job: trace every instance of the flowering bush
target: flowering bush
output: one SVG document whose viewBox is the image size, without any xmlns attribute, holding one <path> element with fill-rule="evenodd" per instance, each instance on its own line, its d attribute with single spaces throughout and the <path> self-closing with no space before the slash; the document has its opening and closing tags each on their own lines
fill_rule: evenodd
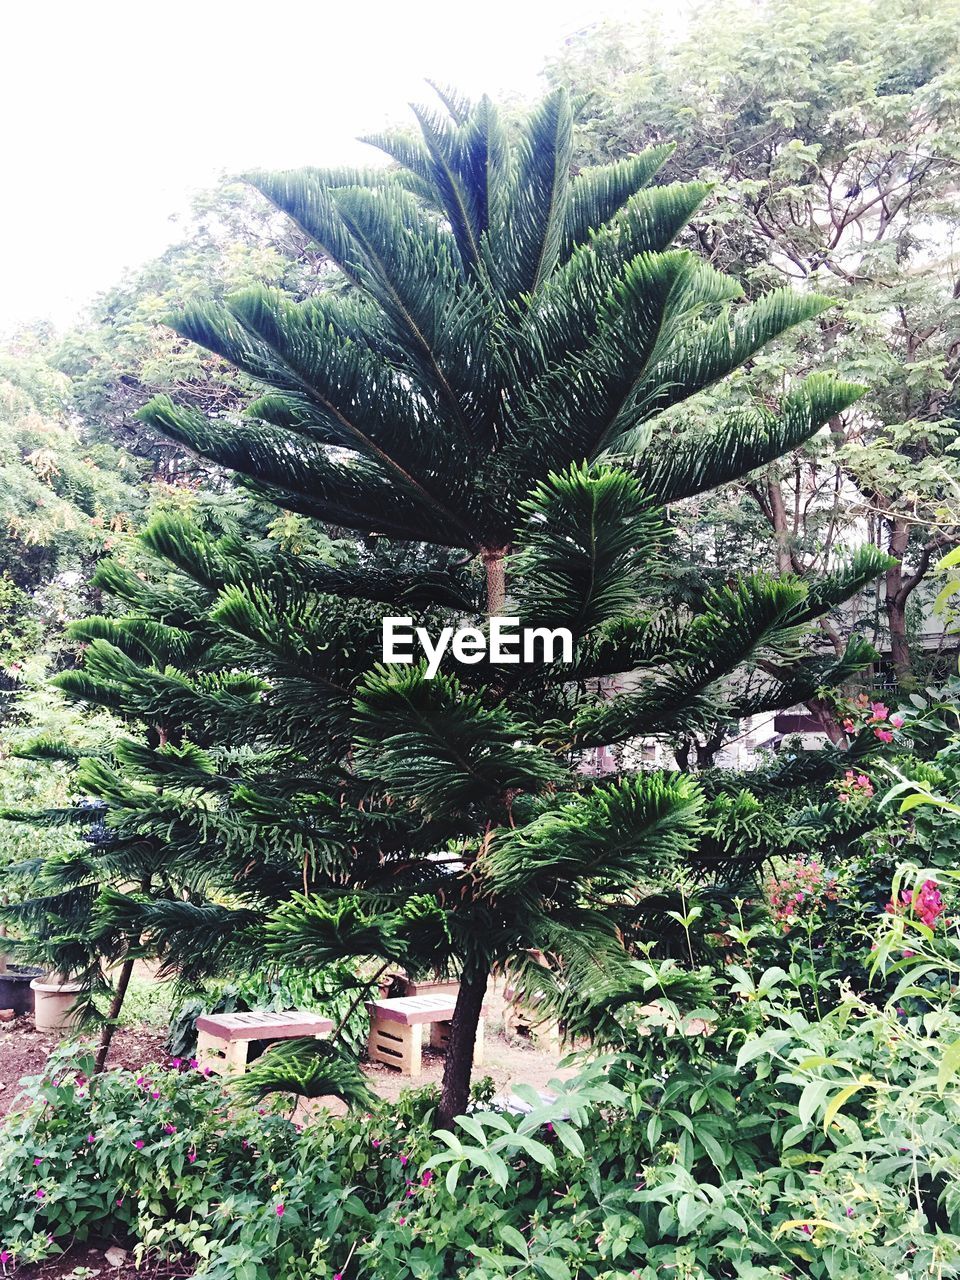
<svg viewBox="0 0 960 1280">
<path fill-rule="evenodd" d="M 927 878 L 923 883 L 914 889 L 901 891 L 899 901 L 892 900 L 887 904 L 886 911 L 891 914 L 908 912 L 912 914 L 931 930 L 935 928 L 946 908 L 936 881 Z"/>
<path fill-rule="evenodd" d="M 883 701 L 861 694 L 856 699 L 843 701 L 837 706 L 841 719 L 842 727 L 849 737 L 854 737 L 866 731 L 879 741 L 885 744 L 893 743 L 895 730 L 901 728 L 904 723 L 904 717 L 900 712 L 892 713 Z"/>
<path fill-rule="evenodd" d="M 0 1129 L 0 1234 L 7 1270 L 93 1233 L 191 1260 L 203 1280 L 527 1280 L 652 1280 L 668 1274 L 691 1280 L 855 1280 L 863 1275 L 903 1280 L 960 1275 L 960 1081 L 960 951 L 939 910 L 937 949 L 925 922 L 937 909 L 925 873 L 893 894 L 904 909 L 881 914 L 873 967 L 895 984 L 891 999 L 879 1008 L 848 991 L 824 1018 L 808 1015 L 796 978 L 781 968 L 760 969 L 749 952 L 720 979 L 678 987 L 664 973 L 664 1017 L 627 1051 L 587 1065 L 546 1104 L 531 1090 L 517 1089 L 529 1111 L 524 1117 L 489 1109 L 489 1088 L 451 1132 L 435 1133 L 435 1092 L 426 1088 L 367 1114 L 319 1117 L 302 1132 L 280 1115 L 234 1108 L 220 1085 L 190 1070 L 115 1071 L 89 1085 L 84 1066 L 62 1052 L 29 1090 L 28 1104 Z M 706 1008 L 713 1034 L 684 1035 L 685 1016 L 668 995 L 685 991 Z M 934 977 L 934 988 L 921 992 L 916 980 Z"/>
<path fill-rule="evenodd" d="M 834 785 L 838 795 L 838 802 L 851 805 L 863 805 L 874 797 L 875 791 L 871 781 L 867 775 L 850 770 L 846 770 L 842 778 Z"/>
<path fill-rule="evenodd" d="M 766 893 L 773 917 L 781 926 L 784 933 L 789 932 L 791 922 L 800 919 L 821 916 L 828 903 L 837 901 L 837 874 L 824 868 L 817 860 L 797 859 L 785 864 L 778 875 L 769 877 L 766 883 Z"/>
</svg>

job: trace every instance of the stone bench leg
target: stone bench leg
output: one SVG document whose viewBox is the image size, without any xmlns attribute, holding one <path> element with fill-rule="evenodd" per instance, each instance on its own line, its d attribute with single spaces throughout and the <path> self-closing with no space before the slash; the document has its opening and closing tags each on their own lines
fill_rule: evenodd
<svg viewBox="0 0 960 1280">
<path fill-rule="evenodd" d="M 208 1069 L 214 1073 L 222 1075 L 242 1075 L 246 1071 L 249 1042 L 240 1040 L 225 1041 L 213 1036 L 209 1032 L 198 1031 L 197 1055 L 198 1067 L 202 1070 Z"/>
<path fill-rule="evenodd" d="M 423 1024 L 406 1025 L 392 1021 L 374 1019 L 371 1024 L 367 1046 L 369 1060 L 396 1067 L 404 1074 L 414 1078 L 422 1074 L 422 1056 Z"/>
<path fill-rule="evenodd" d="M 448 1021 L 431 1023 L 430 1047 L 445 1051 L 448 1047 L 451 1023 Z M 482 1017 L 478 1023 L 474 1047 L 473 1066 L 481 1066 L 483 1062 L 484 1028 L 484 1020 Z"/>
</svg>

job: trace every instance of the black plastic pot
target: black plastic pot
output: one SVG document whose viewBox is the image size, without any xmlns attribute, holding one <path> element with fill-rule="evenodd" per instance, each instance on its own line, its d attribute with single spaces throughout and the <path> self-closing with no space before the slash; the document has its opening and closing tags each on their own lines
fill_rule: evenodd
<svg viewBox="0 0 960 1280">
<path fill-rule="evenodd" d="M 0 1009 L 11 1009 L 18 1015 L 34 1012 L 34 993 L 30 987 L 31 980 L 43 975 L 43 969 L 10 964 L 5 972 L 0 972 Z"/>
</svg>

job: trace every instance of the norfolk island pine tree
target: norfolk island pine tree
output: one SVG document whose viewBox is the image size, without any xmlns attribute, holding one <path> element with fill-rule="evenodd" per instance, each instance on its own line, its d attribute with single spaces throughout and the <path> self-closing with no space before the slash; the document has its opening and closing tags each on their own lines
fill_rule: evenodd
<svg viewBox="0 0 960 1280">
<path fill-rule="evenodd" d="M 57 677 L 70 696 L 115 710 L 132 733 L 77 763 L 77 790 L 107 806 L 88 858 L 98 926 L 188 980 L 274 955 L 315 967 L 344 956 L 460 975 L 439 1111 L 446 1122 L 466 1108 L 477 1025 L 491 969 L 507 965 L 576 1026 L 640 990 L 624 937 L 642 927 L 644 892 L 695 847 L 702 819 L 695 778 L 642 772 L 593 781 L 577 770 L 578 752 L 791 705 L 861 668 L 872 652 L 855 640 L 841 657 L 818 657 L 804 641 L 811 623 L 874 577 L 886 562 L 871 549 L 813 584 L 758 576 L 733 581 L 682 616 L 658 605 L 657 567 L 669 553 L 669 504 L 748 474 L 801 443 L 856 399 L 861 389 L 821 374 L 796 382 L 775 409 L 758 405 L 729 414 L 693 442 L 663 427 L 677 404 L 736 369 L 788 327 L 821 314 L 829 300 L 785 289 L 746 303 L 735 284 L 690 254 L 668 248 L 707 192 L 701 183 L 652 186 L 665 146 L 571 176 L 571 105 L 557 91 L 508 130 L 487 98 L 474 105 L 443 93 L 444 116 L 416 109 L 420 135 L 371 138 L 396 163 L 388 169 L 255 173 L 249 181 L 321 246 L 336 270 L 330 291 L 302 303 L 267 289 L 247 290 L 224 305 L 198 304 L 170 321 L 180 334 L 228 360 L 264 388 L 242 419 L 212 419 L 160 397 L 141 412 L 148 424 L 235 473 L 243 485 L 280 506 L 364 537 L 355 564 L 340 567 L 233 538 L 213 539 L 177 517 L 157 518 L 142 537 L 154 569 L 145 575 L 106 561 L 97 580 L 128 612 L 76 623 L 73 634 L 87 642 L 82 668 Z M 448 658 L 432 681 L 421 665 L 381 664 L 381 618 L 400 612 L 431 627 L 506 613 L 528 626 L 569 627 L 575 638 L 573 662 L 462 665 Z M 149 896 L 121 890 L 145 864 L 152 872 Z M 57 818 L 90 820 L 80 807 Z"/>
</svg>

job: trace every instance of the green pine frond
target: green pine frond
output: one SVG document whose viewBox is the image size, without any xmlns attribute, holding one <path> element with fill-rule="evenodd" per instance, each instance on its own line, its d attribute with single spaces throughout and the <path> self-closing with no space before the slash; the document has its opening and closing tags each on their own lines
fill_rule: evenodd
<svg viewBox="0 0 960 1280">
<path fill-rule="evenodd" d="M 249 1066 L 243 1075 L 231 1084 L 231 1092 L 242 1101 L 255 1102 L 277 1092 L 302 1098 L 336 1097 L 351 1108 L 370 1108 L 377 1099 L 356 1061 L 330 1041 L 311 1038 L 283 1040 L 273 1045 Z"/>
<path fill-rule="evenodd" d="M 400 961 L 405 953 L 405 942 L 401 935 L 404 919 L 398 910 L 365 910 L 356 896 L 345 895 L 329 901 L 317 895 L 306 896 L 298 893 L 275 911 L 265 927 L 266 948 L 270 953 L 282 955 L 288 963 L 296 962 L 307 968 L 318 968 L 338 960 L 360 957 Z"/>
<path fill-rule="evenodd" d="M 572 149 L 572 116 L 567 92 L 558 89 L 546 97 L 524 121 L 515 147 L 514 166 L 507 188 L 500 221 L 490 227 L 484 255 L 486 268 L 501 297 L 512 301 L 537 292 L 556 266 L 564 236 Z"/>
<path fill-rule="evenodd" d="M 607 165 L 582 169 L 570 184 L 559 255 L 560 261 L 565 261 L 575 249 L 587 242 L 591 232 L 598 231 L 613 219 L 635 193 L 647 185 L 675 149 L 670 144 L 652 147 L 640 153 Z"/>
<path fill-rule="evenodd" d="M 358 748 L 353 762 L 358 775 L 376 781 L 384 791 L 435 819 L 463 814 L 473 806 L 506 805 L 508 792 L 539 792 L 563 776 L 563 769 L 540 748 L 515 746 L 524 733 L 503 704 L 488 708 L 479 694 L 467 692 L 455 677 L 440 674 L 428 680 L 423 666 L 377 666 L 370 672 L 356 694 L 355 719 Z"/>
<path fill-rule="evenodd" d="M 583 703 L 571 721 L 575 740 L 581 746 L 600 746 L 650 734 L 667 732 L 676 724 L 682 724 L 686 715 L 706 709 L 703 700 L 717 683 L 765 646 L 776 646 L 782 635 L 795 633 L 798 611 L 805 601 L 806 588 L 790 581 L 757 575 L 708 593 L 704 600 L 704 611 L 684 627 L 676 660 L 659 671 L 638 674 L 635 689 L 629 689 L 612 700 L 597 699 Z"/>
<path fill-rule="evenodd" d="M 731 413 L 716 431 L 654 441 L 638 456 L 634 465 L 642 484 L 658 501 L 667 504 L 742 478 L 807 441 L 827 420 L 859 399 L 864 388 L 827 375 L 809 375 L 784 397 L 777 415 L 758 409 Z"/>
<path fill-rule="evenodd" d="M 526 826 L 509 831 L 501 828 L 482 859 L 482 874 L 494 894 L 528 893 L 533 885 L 547 889 L 551 882 L 593 882 L 605 892 L 629 892 L 643 876 L 662 875 L 664 868 L 693 849 L 699 830 L 702 799 L 692 777 L 643 774 L 597 786 L 583 794 L 571 796 Z"/>
<path fill-rule="evenodd" d="M 520 507 L 525 520 L 516 538 L 516 553 L 509 561 L 512 606 L 527 626 L 569 627 L 576 639 L 588 635 L 609 620 L 637 609 L 640 582 L 664 534 L 663 520 L 630 473 L 607 464 L 585 464 L 570 466 L 563 474 L 551 473 Z"/>
<path fill-rule="evenodd" d="M 837 607 L 872 583 L 896 562 L 890 556 L 871 543 L 857 549 L 849 560 L 834 570 L 810 581 L 807 595 L 806 606 L 801 615 L 803 620 L 813 620 Z"/>
</svg>

